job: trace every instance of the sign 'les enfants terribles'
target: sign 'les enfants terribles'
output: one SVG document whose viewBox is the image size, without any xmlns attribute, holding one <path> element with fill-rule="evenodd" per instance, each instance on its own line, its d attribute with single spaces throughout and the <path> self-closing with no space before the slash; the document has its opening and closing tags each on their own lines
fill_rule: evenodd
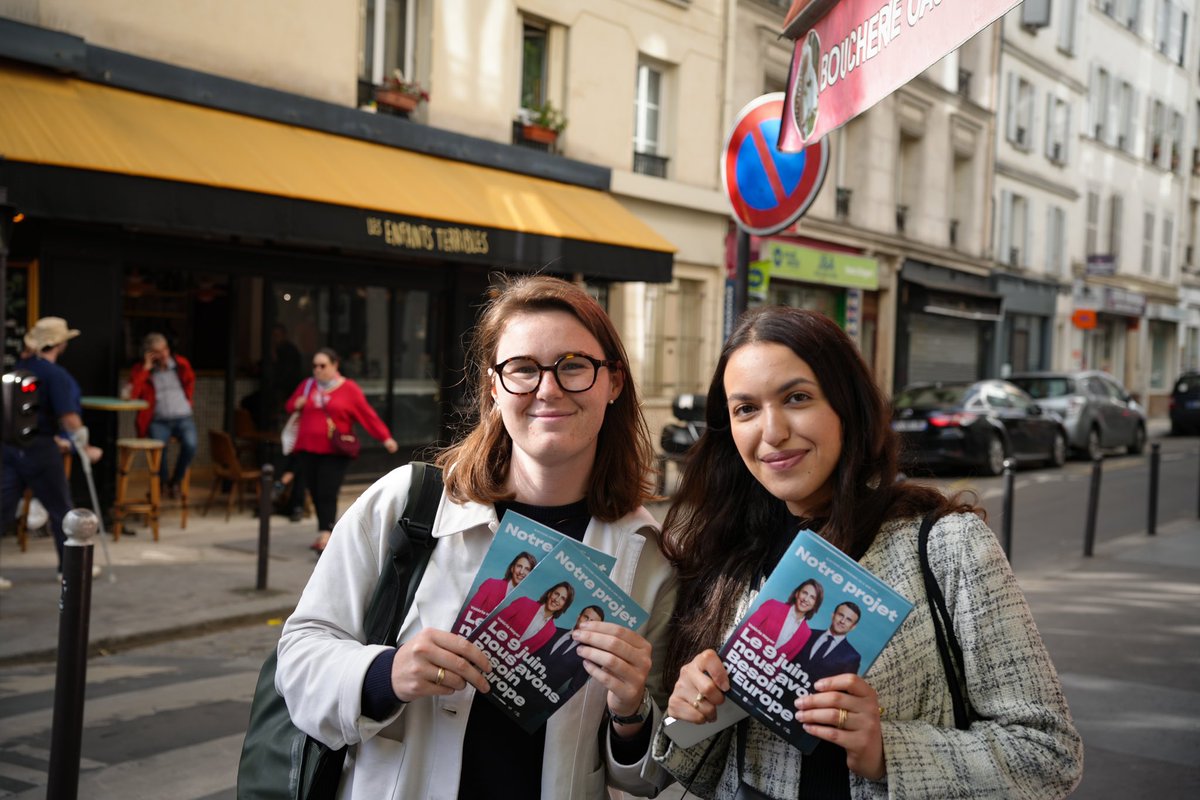
<svg viewBox="0 0 1200 800">
<path fill-rule="evenodd" d="M 389 246 L 411 250 L 419 250 L 451 254 L 485 255 L 489 252 L 488 231 L 458 226 L 434 226 L 428 224 L 374 217 L 366 217 L 367 235 L 381 238 Z"/>
<path fill-rule="evenodd" d="M 841 0 L 835 3 L 824 0 L 814 0 L 802 6 L 798 2 L 785 23 L 785 33 L 796 40 L 777 147 L 784 152 L 798 152 L 883 99 L 1018 4 L 1020 0 Z M 808 22 L 826 6 L 830 9 L 812 23 Z"/>
</svg>

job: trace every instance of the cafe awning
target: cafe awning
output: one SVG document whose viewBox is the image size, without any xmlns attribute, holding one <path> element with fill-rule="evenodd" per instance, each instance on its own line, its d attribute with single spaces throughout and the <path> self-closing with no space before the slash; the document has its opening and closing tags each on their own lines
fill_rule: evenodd
<svg viewBox="0 0 1200 800">
<path fill-rule="evenodd" d="M 533 267 L 557 261 L 552 269 L 632 280 L 669 281 L 674 247 L 604 191 L 514 173 L 47 73 L 0 67 L 0 156 L 4 161 L 3 181 L 19 184 L 24 176 L 29 191 L 12 193 L 13 200 L 31 212 L 81 214 L 81 201 L 66 194 L 109 194 L 111 215 L 153 214 L 155 203 L 130 203 L 97 177 L 121 176 L 124 195 L 134 186 L 153 192 L 161 181 L 295 201 L 301 212 L 265 214 L 273 223 L 287 216 L 295 230 L 272 235 L 273 240 L 318 241 L 325 245 Z M 331 222 L 323 237 L 313 227 L 321 227 L 322 212 Z M 29 166 L 43 169 L 36 182 L 30 179 Z M 161 202 L 184 202 L 171 190 Z M 99 197 L 88 208 L 103 216 Z M 175 222 L 189 216 L 175 209 Z M 211 190 L 200 206 L 213 203 Z M 324 212 L 307 207 L 323 203 Z"/>
</svg>

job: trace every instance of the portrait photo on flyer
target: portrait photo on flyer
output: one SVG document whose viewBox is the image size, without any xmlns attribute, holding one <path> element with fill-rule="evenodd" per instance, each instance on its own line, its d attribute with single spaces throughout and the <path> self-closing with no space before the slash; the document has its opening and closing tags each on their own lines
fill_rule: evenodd
<svg viewBox="0 0 1200 800">
<path fill-rule="evenodd" d="M 496 533 L 467 594 L 467 599 L 456 618 L 452 631 L 465 637 L 470 636 L 482 622 L 564 538 L 564 534 L 509 509 L 501 518 Z M 615 557 L 581 543 L 574 542 L 601 571 L 607 574 L 615 563 Z"/>
<path fill-rule="evenodd" d="M 820 740 L 806 733 L 795 719 L 795 699 L 813 692 L 813 684 L 823 678 L 845 673 L 865 674 L 912 609 L 912 603 L 811 530 L 800 531 L 719 653 L 729 673 L 731 687 L 728 696 L 765 725 L 807 755 Z"/>
<path fill-rule="evenodd" d="M 589 677 L 571 632 L 584 620 L 618 623 L 636 631 L 646 622 L 647 613 L 589 559 L 589 549 L 566 537 L 500 603 L 467 638 L 486 654 L 494 669 L 486 676 L 492 688 L 485 696 L 527 731 L 534 731 L 581 688 Z"/>
</svg>

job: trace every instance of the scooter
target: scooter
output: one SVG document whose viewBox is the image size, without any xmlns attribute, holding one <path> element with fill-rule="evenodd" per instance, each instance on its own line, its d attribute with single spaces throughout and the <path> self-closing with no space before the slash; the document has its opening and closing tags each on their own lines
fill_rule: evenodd
<svg viewBox="0 0 1200 800">
<path fill-rule="evenodd" d="M 665 494 L 667 463 L 671 462 L 682 465 L 692 447 L 700 438 L 706 430 L 706 395 L 686 393 L 675 397 L 672 404 L 673 415 L 681 424 L 670 423 L 664 426 L 660 440 L 662 454 L 660 458 L 657 490 L 660 495 Z"/>
</svg>

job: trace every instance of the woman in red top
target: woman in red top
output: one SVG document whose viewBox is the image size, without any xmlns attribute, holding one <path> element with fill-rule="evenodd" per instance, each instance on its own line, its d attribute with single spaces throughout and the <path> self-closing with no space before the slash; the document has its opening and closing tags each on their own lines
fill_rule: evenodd
<svg viewBox="0 0 1200 800">
<path fill-rule="evenodd" d="M 363 393 L 355 382 L 342 376 L 338 370 L 339 356 L 330 348 L 321 348 L 314 354 L 312 363 L 314 380 L 301 382 L 286 404 L 287 413 L 300 412 L 299 429 L 294 450 L 297 466 L 316 508 L 319 535 L 311 548 L 319 554 L 323 551 L 335 522 L 337 498 L 350 458 L 335 451 L 332 439 L 334 433 L 351 433 L 355 420 L 374 438 L 382 442 L 388 453 L 395 453 L 398 448 L 387 427 L 367 402 Z"/>
</svg>

